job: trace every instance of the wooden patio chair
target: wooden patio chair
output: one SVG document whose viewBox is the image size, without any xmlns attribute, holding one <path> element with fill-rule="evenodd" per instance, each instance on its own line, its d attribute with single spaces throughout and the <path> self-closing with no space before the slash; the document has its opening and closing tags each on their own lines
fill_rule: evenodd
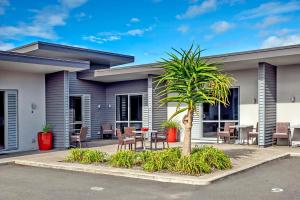
<svg viewBox="0 0 300 200">
<path fill-rule="evenodd" d="M 253 138 L 256 138 L 257 143 L 258 142 L 259 130 L 259 123 L 257 123 L 256 128 L 249 132 L 247 136 L 247 143 L 249 146 L 249 141 L 251 138 L 253 144 Z"/>
<path fill-rule="evenodd" d="M 276 128 L 272 138 L 273 139 L 272 144 L 273 146 L 274 144 L 274 143 L 278 144 L 278 139 L 287 139 L 288 141 L 288 146 L 290 146 L 290 123 L 288 122 L 277 122 L 276 124 Z"/>
<path fill-rule="evenodd" d="M 235 133 L 235 128 L 231 128 L 235 126 L 235 123 L 233 122 L 225 122 L 224 126 L 224 130 L 218 129 L 217 134 L 217 143 L 219 143 L 219 139 L 223 138 L 224 142 L 224 144 L 227 140 L 228 138 L 228 144 L 232 138 L 236 138 Z"/>
<path fill-rule="evenodd" d="M 162 130 L 164 131 L 158 132 L 151 132 L 150 141 L 150 148 L 152 151 L 152 145 L 154 141 L 155 146 L 155 150 L 157 150 L 157 144 L 158 142 L 162 142 L 163 144 L 163 149 L 165 149 L 165 141 L 167 144 L 167 148 L 169 148 L 169 144 L 167 139 L 168 137 L 167 133 L 168 133 L 166 129 Z"/>
<path fill-rule="evenodd" d="M 113 136 L 113 126 L 109 123 L 102 123 L 100 129 L 101 127 L 102 137 L 103 139 L 104 137 L 104 135 L 110 135 L 112 140 Z"/>
<path fill-rule="evenodd" d="M 80 132 L 76 134 L 71 135 L 70 137 L 71 139 L 71 143 L 76 143 L 76 147 L 78 146 L 78 142 L 79 144 L 80 149 L 82 147 L 82 143 L 86 143 L 85 144 L 87 148 L 87 139 L 88 127 L 81 127 Z"/>
<path fill-rule="evenodd" d="M 143 134 L 138 135 L 135 133 L 133 132 L 137 129 L 134 127 L 124 127 L 124 132 L 126 137 L 130 138 L 134 138 L 135 140 L 135 144 L 136 146 L 137 142 L 141 142 L 141 143 L 142 149 L 144 144 L 144 139 Z"/>
<path fill-rule="evenodd" d="M 120 129 L 116 129 L 116 134 L 118 138 L 118 146 L 117 150 L 119 151 L 119 149 L 122 149 L 123 145 L 125 146 L 125 150 L 126 150 L 126 146 L 127 144 L 129 145 L 129 149 L 132 150 L 132 145 L 134 145 L 134 149 L 136 149 L 136 143 L 134 138 L 132 137 L 123 137 L 122 133 Z"/>
</svg>

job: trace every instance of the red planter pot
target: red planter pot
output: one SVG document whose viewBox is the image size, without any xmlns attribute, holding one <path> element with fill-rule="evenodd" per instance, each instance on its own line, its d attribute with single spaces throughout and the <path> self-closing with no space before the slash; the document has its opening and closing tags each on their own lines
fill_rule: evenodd
<svg viewBox="0 0 300 200">
<path fill-rule="evenodd" d="M 168 128 L 167 132 L 168 130 L 168 139 L 167 137 L 168 142 L 173 143 L 171 142 L 176 142 L 177 140 L 177 128 Z"/>
<path fill-rule="evenodd" d="M 53 140 L 53 136 L 52 132 L 39 132 L 38 135 L 38 140 L 39 150 L 48 150 L 52 149 Z"/>
</svg>

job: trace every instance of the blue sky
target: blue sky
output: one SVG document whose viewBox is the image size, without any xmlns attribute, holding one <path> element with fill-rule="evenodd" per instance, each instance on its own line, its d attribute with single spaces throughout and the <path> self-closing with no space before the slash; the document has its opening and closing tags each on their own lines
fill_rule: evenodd
<svg viewBox="0 0 300 200">
<path fill-rule="evenodd" d="M 165 52 L 170 51 L 171 48 L 186 48 L 194 42 L 206 50 L 204 54 L 208 55 L 263 48 L 300 43 L 300 0 L 282 0 L 268 1 L 246 0 L 114 0 L 45 0 L 41 1 L 21 0 L 0 0 L 0 49 L 5 50 L 38 40 L 77 46 L 133 55 L 136 57 L 136 64 L 154 62 L 165 56 Z"/>
</svg>

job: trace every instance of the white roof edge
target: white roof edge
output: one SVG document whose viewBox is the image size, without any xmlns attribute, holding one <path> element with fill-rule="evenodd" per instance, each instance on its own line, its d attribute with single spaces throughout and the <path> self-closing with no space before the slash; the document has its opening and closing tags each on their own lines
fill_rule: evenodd
<svg viewBox="0 0 300 200">
<path fill-rule="evenodd" d="M 90 67 L 90 62 L 88 61 L 60 59 L 54 58 L 42 57 L 29 55 L 20 53 L 4 51 L 0 51 L 0 60 L 16 62 L 21 62 L 37 64 L 52 65 L 58 66 L 77 67 L 75 68 L 89 69 Z"/>
</svg>

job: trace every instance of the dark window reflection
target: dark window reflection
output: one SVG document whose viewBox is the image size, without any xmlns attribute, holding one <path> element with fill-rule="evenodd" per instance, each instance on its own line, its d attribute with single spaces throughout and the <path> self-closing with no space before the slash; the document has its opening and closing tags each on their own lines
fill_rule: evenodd
<svg viewBox="0 0 300 200">
<path fill-rule="evenodd" d="M 223 120 L 238 120 L 238 88 L 233 88 L 231 89 L 230 90 L 230 94 L 228 98 L 230 104 L 225 107 L 222 103 L 220 106 L 220 111 L 221 111 L 220 115 L 220 119 Z"/>
<path fill-rule="evenodd" d="M 203 120 L 218 120 L 218 104 L 214 105 L 211 105 L 207 103 L 204 103 L 203 106 Z"/>
<path fill-rule="evenodd" d="M 204 122 L 203 125 L 203 137 L 215 137 L 217 136 L 218 126 L 218 122 Z"/>
</svg>

